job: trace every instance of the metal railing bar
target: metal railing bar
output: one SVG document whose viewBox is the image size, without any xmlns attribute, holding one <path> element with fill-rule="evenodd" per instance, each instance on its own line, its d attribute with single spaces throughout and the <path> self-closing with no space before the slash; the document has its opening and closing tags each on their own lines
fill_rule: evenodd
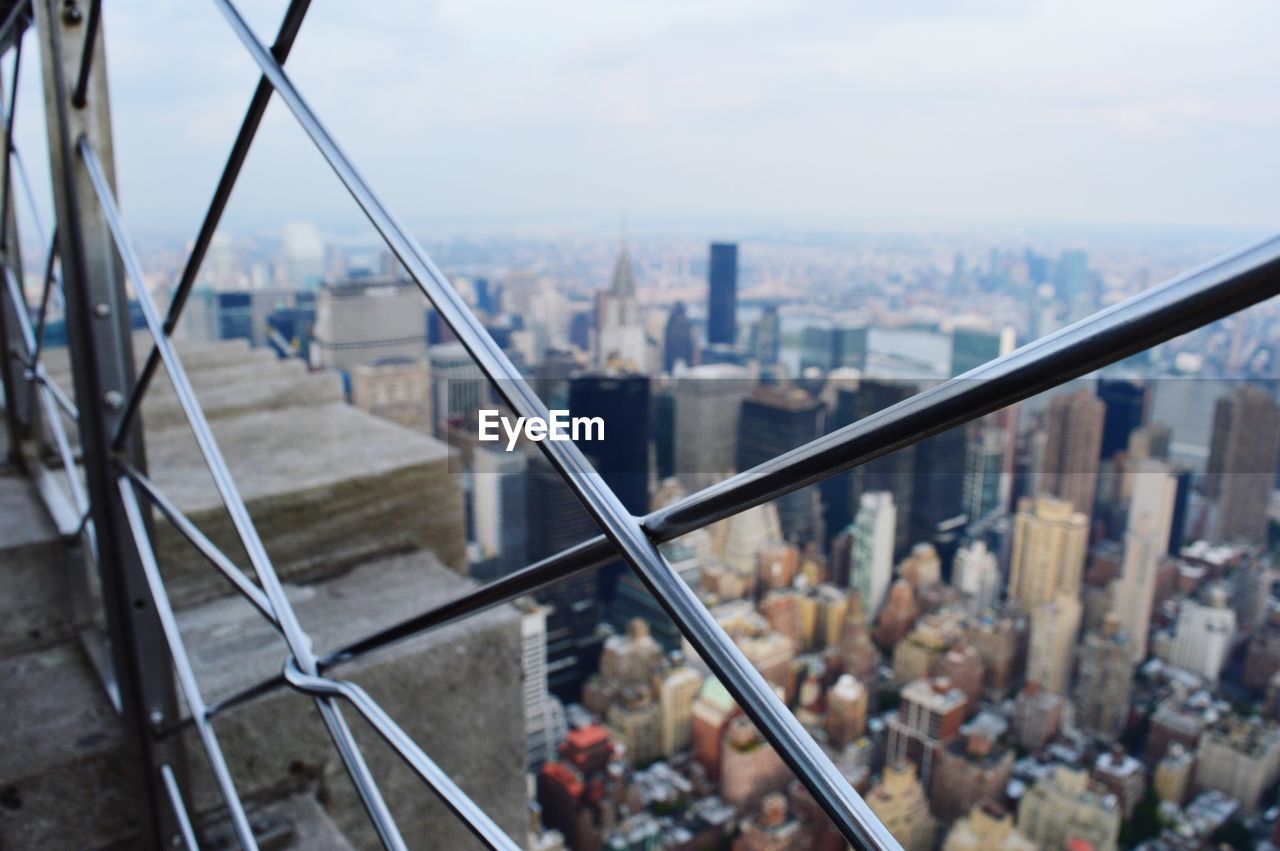
<svg viewBox="0 0 1280 851">
<path fill-rule="evenodd" d="M 265 619 L 278 628 L 278 623 L 270 602 L 265 593 L 185 516 L 155 484 L 125 460 L 117 460 L 117 466 L 182 535 L 252 604 Z"/>
<path fill-rule="evenodd" d="M 87 137 L 81 136 L 76 144 L 127 275 L 133 281 L 135 297 L 167 371 L 176 395 L 219 494 L 251 563 L 276 615 L 276 619 L 292 654 L 306 670 L 316 671 L 311 639 L 302 629 L 241 496 L 197 398 L 184 367 L 163 329 L 155 303 L 146 287 L 140 264 L 96 152 Z M 375 826 L 391 847 L 398 849 L 404 846 L 379 790 L 336 706 L 324 699 L 317 699 L 320 713 Z"/>
<path fill-rule="evenodd" d="M 32 363 L 39 363 L 43 351 L 49 303 L 52 293 L 54 278 L 54 269 L 57 253 L 56 242 L 57 236 L 56 229 L 47 256 L 40 304 L 37 314 L 34 332 L 34 350 L 31 354 Z"/>
<path fill-rule="evenodd" d="M 18 33 L 15 40 L 15 54 L 10 93 L 5 118 L 5 152 L 11 151 L 13 147 L 13 132 L 16 113 L 16 99 L 20 74 L 23 42 L 25 33 Z M 0 251 L 7 247 L 9 206 L 11 192 L 13 164 L 11 158 L 6 158 L 3 173 L 3 182 L 0 188 Z"/>
<path fill-rule="evenodd" d="M 335 732 L 333 739 L 340 756 L 347 768 L 368 815 L 384 846 L 393 851 L 408 851 L 394 818 L 379 791 L 375 777 L 369 768 L 340 707 L 332 697 L 314 697 L 325 723 Z"/>
<path fill-rule="evenodd" d="M 634 568 L 708 666 L 712 669 L 850 843 L 860 848 L 901 848 L 897 842 L 758 672 L 665 559 L 641 527 L 573 443 L 544 441 L 539 446 L 593 517 Z M 518 415 L 547 417 L 545 406 L 406 229 L 377 197 L 302 98 L 287 75 L 246 24 L 230 0 L 214 0 L 241 41 L 379 233 L 457 336 L 486 376 L 497 380 L 497 390 Z"/>
<path fill-rule="evenodd" d="M 36 488 L 42 502 L 56 526 L 59 536 L 67 540 L 73 540 L 77 535 L 83 513 L 78 512 L 63 475 L 55 472 L 43 462 L 40 457 L 28 459 L 28 465 L 31 479 Z"/>
<path fill-rule="evenodd" d="M 32 221 L 39 243 L 43 245 L 46 241 L 45 229 L 30 181 L 29 175 L 25 167 L 25 161 L 16 147 L 11 147 L 10 154 L 14 162 L 19 180 L 30 211 L 32 215 Z M 56 245 L 57 229 L 55 225 L 54 232 L 54 240 Z M 57 282 L 61 289 L 61 281 L 59 275 Z"/>
<path fill-rule="evenodd" d="M 34 361 L 29 357 L 16 350 L 12 350 L 10 354 L 12 358 L 20 363 L 24 369 L 23 379 L 29 384 L 44 386 L 52 394 L 57 405 L 73 420 L 77 420 L 79 416 L 78 408 L 57 382 L 47 373 L 42 364 Z"/>
<path fill-rule="evenodd" d="M 100 23 L 102 0 L 91 0 L 87 18 L 84 40 L 76 83 L 71 99 L 72 105 L 79 109 L 83 108 L 87 102 L 87 92 Z"/>
<path fill-rule="evenodd" d="M 63 465 L 68 487 L 77 516 L 88 510 L 88 497 L 83 484 L 79 479 L 78 470 L 68 437 L 59 413 L 59 402 L 52 383 L 46 380 L 44 365 L 36 362 L 33 374 L 39 384 L 39 395 L 45 422 L 54 441 L 56 451 Z M 25 300 L 19 283 L 11 266 L 6 262 L 3 269 L 6 285 L 21 335 L 24 348 L 29 352 L 34 348 L 34 334 Z M 91 540 L 96 555 L 96 543 Z M 75 412 L 75 406 L 71 404 L 71 410 Z"/>
<path fill-rule="evenodd" d="M 11 32 L 19 23 L 28 12 L 29 0 L 21 0 L 21 2 L 16 3 L 2 24 L 0 24 L 0 45 L 3 45 L 8 39 L 12 33 Z M 23 27 L 27 23 L 23 21 Z"/>
<path fill-rule="evenodd" d="M 122 475 L 117 480 L 126 516 L 140 560 L 151 598 L 162 627 L 172 662 L 211 769 L 227 810 L 237 839 L 245 849 L 257 849 L 257 844 L 211 721 L 207 718 L 205 704 L 151 547 L 141 509 L 129 479 Z"/>
<path fill-rule="evenodd" d="M 284 678 L 293 689 L 309 694 L 343 698 L 348 701 L 387 743 L 458 818 L 468 826 L 476 837 L 490 848 L 500 851 L 519 851 L 520 847 L 460 788 L 382 708 L 362 687 L 348 681 L 304 674 L 291 658 L 284 667 Z"/>
<path fill-rule="evenodd" d="M 267 77 L 261 75 L 221 175 L 170 303 L 163 326 L 166 334 L 173 334 L 194 284 L 207 251 L 241 171 L 274 89 Z M 117 449 L 122 442 L 159 365 L 159 351 L 153 346 L 144 363 L 124 408 L 113 443 Z M 310 5 L 310 0 L 291 0 L 278 31 L 272 53 L 282 65 L 287 59 Z"/>
<path fill-rule="evenodd" d="M 188 851 L 199 851 L 199 847 L 192 824 L 175 775 L 170 765 L 166 763 L 161 766 L 161 776 L 171 804 L 175 818 L 179 826 L 182 842 Z"/>
</svg>

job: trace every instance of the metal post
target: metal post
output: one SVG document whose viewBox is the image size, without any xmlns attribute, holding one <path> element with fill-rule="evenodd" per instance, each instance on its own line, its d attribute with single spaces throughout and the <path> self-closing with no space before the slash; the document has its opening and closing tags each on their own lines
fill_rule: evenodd
<svg viewBox="0 0 1280 851">
<path fill-rule="evenodd" d="M 4 415 L 8 432 L 8 450 L 10 463 L 19 468 L 23 467 L 23 444 L 32 432 L 30 396 L 26 391 L 23 378 L 24 366 L 12 353 L 20 349 L 21 334 L 19 320 L 12 312 L 17 307 L 8 303 L 9 299 L 0 299 L 0 356 L 0 372 L 2 376 L 5 401 Z M 0 234 L 0 244 L 5 246 L 1 262 L 12 265 L 21 282 L 21 257 L 17 235 L 13 193 L 5 192 L 0 218 L 4 229 Z M 11 153 L 12 134 L 5 132 L 0 140 L 0 171 L 3 183 L 7 185 L 12 179 L 11 174 L 14 165 Z M 23 28 L 15 26 L 0 48 L 0 54 L 4 53 L 9 39 L 17 40 L 22 36 Z M 4 76 L 0 72 L 0 90 L 4 89 Z M 10 97 L 7 108 L 12 112 L 14 100 Z M 15 80 L 18 69 L 15 63 Z M 23 14 L 19 9 L 14 14 Z"/>
<path fill-rule="evenodd" d="M 101 25 L 97 30 L 83 108 L 72 106 L 69 82 L 77 79 L 87 33 L 83 11 L 74 0 L 34 0 L 43 82 L 53 196 L 66 301 L 66 315 L 86 481 L 98 544 L 98 572 L 112 665 L 127 742 L 137 769 L 140 841 L 144 847 L 164 847 L 183 832 L 172 808 L 164 768 L 171 766 L 184 776 L 180 738 L 162 740 L 155 732 L 178 717 L 175 690 L 161 624 L 150 601 L 145 574 L 132 538 L 113 467 L 111 438 L 134 378 L 129 308 L 122 270 L 87 174 L 73 146 L 82 135 L 94 141 L 109 180 L 115 183 L 105 57 Z M 146 471 L 139 425 L 119 449 L 135 469 Z"/>
</svg>

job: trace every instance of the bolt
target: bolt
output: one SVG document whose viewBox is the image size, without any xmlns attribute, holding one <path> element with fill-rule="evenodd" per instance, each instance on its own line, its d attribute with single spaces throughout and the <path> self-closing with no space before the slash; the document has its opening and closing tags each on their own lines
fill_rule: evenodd
<svg viewBox="0 0 1280 851">
<path fill-rule="evenodd" d="M 65 24 L 71 26 L 78 25 L 83 19 L 83 13 L 77 1 L 75 0 L 65 0 L 62 16 Z"/>
<path fill-rule="evenodd" d="M 110 410 L 115 411 L 121 409 L 124 399 L 123 394 L 115 389 L 104 394 L 103 400 L 106 407 Z"/>
<path fill-rule="evenodd" d="M 184 840 L 179 834 L 175 834 L 170 837 L 170 845 L 176 848 L 182 846 Z"/>
<path fill-rule="evenodd" d="M 158 729 L 164 722 L 165 718 L 163 712 L 159 710 L 153 710 L 148 717 L 148 721 L 151 726 Z"/>
<path fill-rule="evenodd" d="M 110 306 L 104 302 L 99 302 L 94 307 L 94 314 L 96 318 L 104 319 L 110 316 Z"/>
</svg>

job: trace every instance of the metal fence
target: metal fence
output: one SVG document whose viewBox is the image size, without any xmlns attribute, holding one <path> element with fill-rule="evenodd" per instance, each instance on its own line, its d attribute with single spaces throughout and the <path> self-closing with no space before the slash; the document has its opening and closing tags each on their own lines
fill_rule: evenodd
<svg viewBox="0 0 1280 851">
<path fill-rule="evenodd" d="M 262 73 L 165 316 L 152 300 L 115 197 L 99 0 L 83 8 L 74 0 L 25 0 L 1 9 L 0 50 L 19 54 L 32 23 L 40 46 L 56 226 L 49 236 L 42 291 L 34 309 L 24 296 L 14 189 L 31 198 L 23 162 L 13 145 L 16 78 L 4 106 L 5 150 L 0 221 L 7 303 L 4 310 L 5 386 L 12 443 L 68 541 L 79 543 L 89 568 L 82 572 L 75 596 L 99 603 L 104 636 L 83 635 L 124 723 L 141 780 L 144 842 L 198 847 L 179 781 L 184 769 L 179 732 L 194 725 L 241 846 L 258 847 L 213 725 L 214 718 L 274 689 L 291 688 L 311 696 L 381 839 L 389 849 L 406 846 L 348 725 L 344 704 L 371 726 L 485 845 L 503 849 L 518 848 L 364 690 L 334 675 L 344 663 L 622 556 L 844 836 L 857 849 L 895 849 L 898 844 L 666 560 L 656 545 L 999 409 L 1280 293 L 1280 238 L 1271 239 L 1210 263 L 820 439 L 642 517 L 629 513 L 572 442 L 538 444 L 601 529 L 599 536 L 343 647 L 317 654 L 296 617 L 170 339 L 270 99 L 277 94 L 404 267 L 516 415 L 547 417 L 544 405 L 423 250 L 355 168 L 282 69 L 308 9 L 308 0 L 290 1 L 273 47 L 262 45 L 229 0 L 213 0 Z M 212 705 L 203 700 L 151 544 L 151 509 L 156 510 L 278 630 L 288 648 L 281 674 Z M 163 365 L 250 563 L 247 572 L 215 546 L 149 479 L 137 412 L 159 366 Z M 42 360 L 49 303 L 56 297 L 65 303 L 75 398 L 52 380 Z M 125 280 L 129 281 L 154 345 L 134 379 Z M 175 689 L 183 693 L 191 716 L 179 717 Z M 80 453 L 74 452 L 67 427 L 78 428 Z"/>
</svg>

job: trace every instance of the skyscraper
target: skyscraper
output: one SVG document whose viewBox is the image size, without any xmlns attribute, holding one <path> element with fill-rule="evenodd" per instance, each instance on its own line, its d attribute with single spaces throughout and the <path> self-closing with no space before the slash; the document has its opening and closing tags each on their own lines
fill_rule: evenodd
<svg viewBox="0 0 1280 851">
<path fill-rule="evenodd" d="M 575 376 L 570 380 L 569 409 L 573 417 L 599 417 L 605 423 L 603 439 L 579 442 L 579 447 L 606 484 L 629 511 L 638 515 L 649 510 L 649 478 L 650 380 L 647 375 L 632 374 L 589 373 Z M 599 592 L 606 606 L 612 605 L 618 579 L 627 566 L 619 560 L 599 570 Z"/>
<path fill-rule="evenodd" d="M 692 331 L 683 302 L 677 302 L 672 308 L 665 328 L 663 352 L 663 370 L 668 373 L 673 372 L 677 363 L 682 363 L 686 366 L 692 366 L 694 362 L 694 343 Z"/>
<path fill-rule="evenodd" d="M 493 565 L 489 575 L 475 578 L 485 581 L 500 577 L 528 564 L 528 531 L 527 475 L 528 456 L 522 452 L 497 451 L 475 447 L 473 457 L 472 496 L 474 511 L 475 540 L 485 560 Z"/>
<path fill-rule="evenodd" d="M 861 494 L 870 491 L 890 491 L 898 518 L 894 541 L 894 556 L 906 555 L 912 545 L 910 519 L 913 510 L 915 482 L 915 447 L 907 447 L 872 460 L 851 471 L 852 505 L 857 505 Z M 860 382 L 854 397 L 851 422 L 864 418 L 914 395 L 916 388 L 912 383 L 865 379 Z"/>
<path fill-rule="evenodd" d="M 1110 458 L 1118 452 L 1127 449 L 1132 433 L 1146 424 L 1148 401 L 1147 386 L 1142 382 L 1123 379 L 1098 378 L 1096 393 L 1105 406 L 1101 454 L 1103 460 Z"/>
<path fill-rule="evenodd" d="M 1014 346 L 1014 333 L 1011 327 L 999 332 L 968 328 L 958 327 L 953 331 L 951 351 L 950 371 L 951 377 L 958 376 L 1013 350 Z"/>
<path fill-rule="evenodd" d="M 1116 739 L 1126 726 L 1130 704 L 1134 667 L 1127 637 L 1121 630 L 1118 618 L 1111 614 L 1107 619 L 1101 632 L 1089 632 L 1081 644 L 1079 652 L 1078 678 L 1074 692 L 1076 711 L 1076 722 L 1083 731 L 1108 741 Z"/>
<path fill-rule="evenodd" d="M 537 598 L 551 607 L 546 622 L 549 689 L 566 703 L 580 701 L 583 681 L 594 672 L 603 641 L 597 630 L 602 618 L 597 574 L 584 572 L 539 589 Z M 561 477 L 541 453 L 530 455 L 528 466 L 528 534 L 529 560 L 534 561 L 545 558 L 597 534 L 597 526 Z"/>
<path fill-rule="evenodd" d="M 781 342 L 781 333 L 778 309 L 776 305 L 770 305 L 765 307 L 761 316 L 753 328 L 752 350 L 755 357 L 760 363 L 766 365 L 776 363 L 779 358 Z"/>
<path fill-rule="evenodd" d="M 567 725 L 563 706 L 548 692 L 546 626 L 547 608 L 526 597 L 515 601 L 521 612 L 522 636 L 521 666 L 526 738 L 526 767 L 534 771 L 544 763 L 555 758 L 557 749 L 567 734 Z"/>
<path fill-rule="evenodd" d="M 1080 390 L 1072 394 L 1054 397 L 1050 404 L 1047 421 L 1047 439 L 1040 474 L 1039 487 L 1042 492 L 1069 501 L 1088 522 L 1092 515 L 1097 483 L 1105 409 L 1104 403 L 1086 390 Z"/>
<path fill-rule="evenodd" d="M 801 389 L 760 385 L 742 403 L 739 425 L 737 458 L 739 470 L 746 470 L 814 440 L 822 434 L 824 406 Z M 783 532 L 788 540 L 802 545 L 817 539 L 819 530 L 817 489 L 804 488 L 781 497 L 777 501 Z"/>
<path fill-rule="evenodd" d="M 963 490 L 963 509 L 969 521 L 973 524 L 1000 508 L 1007 508 L 1010 484 L 1004 472 L 1008 433 L 1003 429 L 991 426 L 979 426 L 969 436 L 966 444 Z"/>
<path fill-rule="evenodd" d="M 283 242 L 284 266 L 283 273 L 283 285 L 295 289 L 314 289 L 320 286 L 325 276 L 325 247 L 320 235 L 314 224 L 307 222 L 294 222 L 284 225 Z"/>
<path fill-rule="evenodd" d="M 1120 627 L 1128 636 L 1132 660 L 1136 663 L 1145 660 L 1158 564 L 1167 551 L 1178 481 L 1168 474 L 1168 466 L 1159 461 L 1142 460 L 1137 463 L 1129 507 L 1121 576 L 1115 587 L 1114 604 Z"/>
<path fill-rule="evenodd" d="M 952 585 L 967 597 L 967 610 L 977 616 L 992 607 L 998 599 L 1001 581 L 1000 573 L 995 554 L 989 551 L 983 540 L 976 540 L 969 545 L 960 547 L 955 554 L 952 573 Z"/>
<path fill-rule="evenodd" d="M 646 513 L 649 508 L 648 482 L 649 464 L 650 380 L 646 375 L 632 374 L 588 373 L 574 376 L 570 381 L 569 409 L 574 417 L 600 417 L 605 423 L 603 439 L 580 442 L 579 447 L 628 510 L 636 514 Z"/>
<path fill-rule="evenodd" d="M 1072 668 L 1072 660 L 1083 609 L 1076 594 L 1061 590 L 1048 602 L 1039 604 L 1031 611 L 1031 627 L 1026 678 L 1030 682 L 1038 682 L 1046 689 L 1058 694 L 1066 695 Z"/>
<path fill-rule="evenodd" d="M 311 350 L 321 366 L 347 371 L 358 365 L 371 364 L 392 358 L 425 359 L 428 353 L 425 325 L 426 302 L 415 284 L 392 278 L 357 278 L 325 285 L 320 291 L 317 301 L 316 325 Z"/>
<path fill-rule="evenodd" d="M 862 494 L 852 530 L 852 549 L 849 573 L 851 588 L 859 592 L 866 613 L 872 620 L 880 608 L 892 577 L 893 559 L 893 547 L 896 519 L 896 510 L 891 493 L 881 491 Z"/>
<path fill-rule="evenodd" d="M 1009 596 L 1019 601 L 1028 612 L 1052 599 L 1061 590 L 1078 597 L 1087 547 L 1088 527 L 1084 514 L 1074 511 L 1070 502 L 1049 498 L 1025 498 L 1020 501 L 1015 523 Z"/>
<path fill-rule="evenodd" d="M 736 341 L 736 313 L 738 266 L 738 247 L 736 243 L 712 243 L 710 247 L 710 258 L 708 275 L 709 291 L 707 342 L 711 344 L 733 345 Z"/>
<path fill-rule="evenodd" d="M 751 386 L 748 369 L 728 364 L 713 364 L 694 367 L 675 382 L 675 474 L 686 491 L 693 492 L 706 487 L 736 469 L 738 426 L 742 402 Z"/>
<path fill-rule="evenodd" d="M 1211 448 L 1204 488 L 1205 496 L 1218 502 L 1216 538 L 1223 541 L 1235 541 L 1260 545 L 1266 542 L 1269 499 L 1277 467 L 1277 456 L 1280 451 L 1280 409 L 1271 395 L 1259 387 L 1245 385 L 1219 400 L 1215 408 Z"/>
<path fill-rule="evenodd" d="M 638 307 L 634 274 L 628 248 L 625 242 L 621 248 L 609 290 L 597 293 L 596 304 L 595 362 L 598 367 L 619 366 L 628 370 L 648 373 L 649 365 L 648 338 Z"/>
<path fill-rule="evenodd" d="M 1209 591 L 1207 604 L 1191 599 L 1184 600 L 1180 605 L 1169 660 L 1171 664 L 1199 674 L 1211 682 L 1216 682 L 1232 648 L 1236 633 L 1236 613 L 1227 604 L 1227 594 L 1221 586 L 1214 586 Z"/>
</svg>

